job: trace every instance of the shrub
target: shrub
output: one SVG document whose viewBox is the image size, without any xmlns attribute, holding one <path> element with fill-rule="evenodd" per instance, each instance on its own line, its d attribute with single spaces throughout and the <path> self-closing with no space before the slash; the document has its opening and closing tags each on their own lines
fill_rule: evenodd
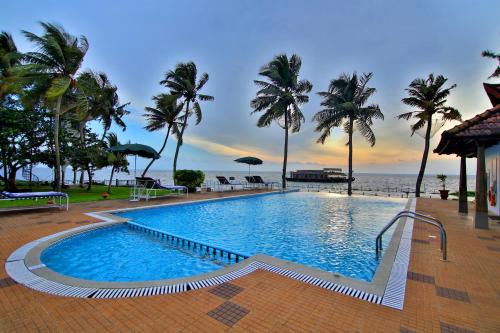
<svg viewBox="0 0 500 333">
<path fill-rule="evenodd" d="M 203 172 L 199 170 L 177 170 L 174 176 L 175 183 L 178 185 L 185 186 L 188 188 L 189 192 L 195 192 L 197 187 L 201 186 L 205 179 L 205 176 Z"/>
</svg>

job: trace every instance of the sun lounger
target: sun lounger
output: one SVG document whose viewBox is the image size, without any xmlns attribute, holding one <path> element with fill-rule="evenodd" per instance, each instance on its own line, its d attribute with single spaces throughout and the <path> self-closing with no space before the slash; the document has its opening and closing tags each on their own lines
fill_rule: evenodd
<svg viewBox="0 0 500 333">
<path fill-rule="evenodd" d="M 186 186 L 174 185 L 162 185 L 159 181 L 149 177 L 136 177 L 136 179 L 138 186 L 133 188 L 133 193 L 130 195 L 135 199 L 139 199 L 143 198 L 147 200 L 160 197 L 157 192 L 159 190 L 167 190 L 174 191 L 178 193 L 186 193 L 186 196 L 188 196 L 188 189 Z M 168 196 L 166 195 L 160 195 L 163 196 Z"/>
<path fill-rule="evenodd" d="M 230 187 L 229 188 L 232 190 L 236 189 L 236 186 L 240 186 L 243 188 L 244 188 L 244 184 L 238 181 L 230 180 L 223 176 L 216 176 L 217 180 L 219 181 L 219 185 L 224 188 Z"/>
<path fill-rule="evenodd" d="M 253 184 L 259 186 L 264 185 L 266 188 L 270 186 L 272 190 L 274 184 L 279 184 L 275 182 L 265 182 L 262 178 L 261 176 L 245 176 L 245 178 L 248 182 L 249 184 Z"/>
<path fill-rule="evenodd" d="M 58 199 L 59 203 L 45 206 L 40 205 L 32 206 L 19 206 L 13 207 L 8 209 L 9 211 L 14 210 L 35 209 L 42 208 L 55 208 L 53 207 L 61 208 L 65 207 L 67 211 L 69 207 L 69 198 L 66 193 L 50 191 L 46 192 L 21 192 L 17 193 L 5 191 L 1 191 L 0 194 L 0 200 L 3 201 L 31 200 L 37 201 L 40 199 Z M 63 205 L 63 198 L 65 202 Z"/>
</svg>

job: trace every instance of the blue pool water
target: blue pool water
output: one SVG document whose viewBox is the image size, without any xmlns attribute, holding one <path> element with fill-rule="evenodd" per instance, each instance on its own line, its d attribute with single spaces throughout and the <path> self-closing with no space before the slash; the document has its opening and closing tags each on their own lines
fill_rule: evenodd
<svg viewBox="0 0 500 333">
<path fill-rule="evenodd" d="M 143 281 L 185 277 L 220 269 L 222 264 L 211 259 L 180 250 L 172 245 L 144 233 L 134 231 L 123 225 L 107 227 L 75 236 L 59 242 L 42 252 L 41 261 L 53 270 L 64 275 L 84 279 L 98 281 L 113 281 L 120 282 Z"/>
<path fill-rule="evenodd" d="M 349 197 L 326 193 L 294 192 L 296 193 L 275 194 L 162 207 L 120 212 L 115 214 L 130 219 L 135 223 L 238 252 L 251 255 L 261 253 L 362 280 L 371 281 L 378 264 L 374 251 L 374 240 L 379 230 L 399 211 L 403 209 L 406 201 L 395 199 L 359 197 Z M 138 231 L 121 226 L 93 232 L 88 235 L 78 236 L 51 247 L 42 253 L 42 261 L 50 268 L 62 274 L 99 281 L 138 281 L 180 277 L 202 273 L 220 268 L 220 263 L 193 253 L 181 251 L 164 241 Z M 391 237 L 385 237 L 383 241 L 388 242 Z"/>
</svg>

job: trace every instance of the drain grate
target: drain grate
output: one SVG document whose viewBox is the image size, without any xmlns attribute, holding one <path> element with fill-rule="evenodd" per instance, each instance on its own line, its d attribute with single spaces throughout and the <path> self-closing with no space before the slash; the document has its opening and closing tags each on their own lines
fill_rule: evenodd
<svg viewBox="0 0 500 333">
<path fill-rule="evenodd" d="M 475 331 L 465 328 L 457 326 L 442 322 L 440 322 L 440 332 L 443 333 L 476 333 Z"/>
<path fill-rule="evenodd" d="M 466 292 L 450 288 L 440 287 L 442 286 L 436 286 L 436 292 L 437 296 L 443 297 L 447 298 L 464 302 L 470 303 L 470 299 L 468 293 Z"/>
<path fill-rule="evenodd" d="M 207 313 L 207 315 L 228 326 L 231 327 L 235 324 L 250 312 L 249 310 L 234 303 L 226 301 L 221 305 L 211 311 Z"/>
<path fill-rule="evenodd" d="M 408 271 L 407 276 L 408 279 L 420 282 L 432 284 L 435 284 L 435 280 L 434 276 L 427 275 L 419 273 Z"/>
<path fill-rule="evenodd" d="M 215 295 L 225 299 L 229 299 L 235 296 L 244 290 L 243 289 L 243 288 L 233 284 L 229 283 L 223 283 L 208 291 L 211 293 Z"/>
<path fill-rule="evenodd" d="M 487 249 L 492 251 L 499 252 L 500 252 L 500 247 L 492 246 L 487 246 Z"/>
<path fill-rule="evenodd" d="M 479 238 L 477 239 L 483 240 L 492 241 L 496 240 L 492 237 L 480 236 L 476 236 Z"/>
<path fill-rule="evenodd" d="M 411 240 L 416 243 L 425 244 L 430 244 L 429 240 L 425 240 L 414 238 Z"/>
</svg>

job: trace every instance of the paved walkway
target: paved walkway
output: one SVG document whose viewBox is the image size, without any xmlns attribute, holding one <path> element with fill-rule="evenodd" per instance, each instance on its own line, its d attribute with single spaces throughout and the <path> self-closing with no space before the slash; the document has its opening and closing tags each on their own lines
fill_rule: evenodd
<svg viewBox="0 0 500 333">
<path fill-rule="evenodd" d="M 131 331 L 198 332 L 405 332 L 500 332 L 500 226 L 496 224 L 488 231 L 474 230 L 470 216 L 459 216 L 456 212 L 456 202 L 427 199 L 418 199 L 417 211 L 433 214 L 444 222 L 449 238 L 449 261 L 443 263 L 440 259 L 438 234 L 433 228 L 416 222 L 414 233 L 404 309 L 400 311 L 359 300 L 261 270 L 220 286 L 170 295 L 108 300 L 58 297 L 34 291 L 16 283 L 5 274 L 4 263 L 12 251 L 27 242 L 55 232 L 96 221 L 81 213 L 130 206 L 128 201 L 110 201 L 71 205 L 70 212 L 48 211 L 8 214 L 0 215 L 0 332 L 26 331 L 97 332 L 105 331 L 116 332 Z M 228 195 L 213 193 L 202 195 L 192 195 L 190 199 Z M 182 198 L 150 201 L 156 203 L 182 200 Z M 134 205 L 145 205 L 143 201 Z"/>
</svg>

